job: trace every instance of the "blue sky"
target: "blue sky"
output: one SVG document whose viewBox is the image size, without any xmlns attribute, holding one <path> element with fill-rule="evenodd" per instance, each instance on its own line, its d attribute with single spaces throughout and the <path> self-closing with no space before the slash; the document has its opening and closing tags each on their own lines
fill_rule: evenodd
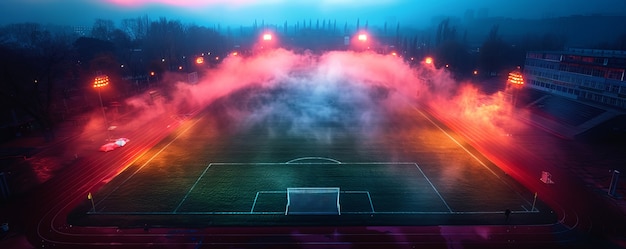
<svg viewBox="0 0 626 249">
<path fill-rule="evenodd" d="M 626 0 L 477 0 L 473 1 L 461 0 L 1 0 L 0 8 L 3 12 L 0 16 L 0 24 L 20 22 L 34 22 L 67 25 L 91 25 L 96 18 L 114 20 L 117 24 L 122 19 L 146 15 L 153 20 L 161 17 L 209 26 L 217 24 L 223 25 L 244 26 L 250 25 L 255 21 L 276 24 L 281 24 L 286 21 L 293 23 L 298 21 L 324 19 L 337 20 L 338 25 L 346 22 L 353 23 L 359 18 L 363 24 L 366 20 L 371 25 L 382 25 L 385 21 L 407 23 L 419 26 L 430 25 L 433 16 L 453 16 L 462 17 L 468 9 L 478 10 L 486 9 L 489 16 L 505 16 L 515 18 L 532 18 L 565 16 L 575 14 L 589 15 L 598 13 L 605 14 L 613 14 L 626 13 Z"/>
</svg>

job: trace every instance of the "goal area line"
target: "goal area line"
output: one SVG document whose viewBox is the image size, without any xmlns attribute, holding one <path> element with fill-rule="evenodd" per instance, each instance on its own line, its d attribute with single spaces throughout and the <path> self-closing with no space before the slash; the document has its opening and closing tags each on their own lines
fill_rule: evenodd
<svg viewBox="0 0 626 249">
<path fill-rule="evenodd" d="M 285 209 L 285 215 L 341 215 L 340 194 L 340 187 L 289 187 L 286 194 L 287 202 Z"/>
</svg>

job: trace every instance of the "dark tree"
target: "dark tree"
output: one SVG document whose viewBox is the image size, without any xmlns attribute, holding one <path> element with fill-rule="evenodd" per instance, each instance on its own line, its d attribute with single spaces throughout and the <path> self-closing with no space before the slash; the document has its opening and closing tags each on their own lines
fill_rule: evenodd
<svg viewBox="0 0 626 249">
<path fill-rule="evenodd" d="M 67 34 L 54 35 L 37 24 L 29 23 L 23 24 L 14 24 L 3 27 L 0 32 L 0 41 L 4 41 L 0 46 L 0 70 L 0 98 L 3 104 L 2 109 L 14 113 L 14 117 L 25 115 L 29 116 L 45 133 L 45 138 L 50 141 L 54 136 L 52 130 L 55 122 L 53 106 L 58 99 L 62 90 L 68 86 L 62 85 L 67 78 L 71 78 L 70 61 L 70 53 Z M 24 121 L 13 118 L 12 123 Z"/>
<path fill-rule="evenodd" d="M 436 39 L 435 41 L 437 45 L 444 43 L 444 42 L 456 39 L 456 28 L 450 26 L 450 19 L 448 18 L 442 21 L 441 21 L 437 28 Z"/>
<path fill-rule="evenodd" d="M 114 42 L 93 38 L 85 37 L 81 37 L 74 42 L 74 48 L 76 52 L 81 65 L 83 65 L 84 70 L 92 71 L 96 71 L 106 69 L 113 65 L 107 65 L 99 64 L 93 61 L 104 56 L 113 57 L 116 50 Z"/>
<path fill-rule="evenodd" d="M 171 70 L 180 65 L 184 55 L 182 50 L 184 46 L 184 32 L 183 25 L 178 21 L 169 21 L 163 17 L 158 21 L 152 22 L 148 31 L 146 42 L 144 44 L 146 54 L 150 58 L 159 59 L 163 59 L 167 69 Z"/>
<path fill-rule="evenodd" d="M 511 55 L 510 46 L 504 42 L 501 38 L 499 34 L 499 27 L 496 25 L 492 27 L 492 28 L 487 38 L 480 48 L 479 61 L 481 71 L 489 75 L 493 76 L 504 73 L 503 70 L 512 67 L 510 66 L 515 63 L 507 60 L 507 56 Z"/>
<path fill-rule="evenodd" d="M 115 26 L 112 20 L 98 19 L 96 19 L 92 27 L 91 33 L 91 37 L 98 39 L 105 40 L 109 40 L 112 38 L 112 34 L 115 29 Z"/>
</svg>

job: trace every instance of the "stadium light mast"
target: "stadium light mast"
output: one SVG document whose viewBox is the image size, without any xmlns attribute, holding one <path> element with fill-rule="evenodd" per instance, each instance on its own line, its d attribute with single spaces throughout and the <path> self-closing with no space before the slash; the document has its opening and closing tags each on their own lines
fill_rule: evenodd
<svg viewBox="0 0 626 249">
<path fill-rule="evenodd" d="M 517 66 L 517 68 L 509 73 L 507 80 L 507 85 L 506 87 L 512 96 L 512 104 L 514 108 L 516 106 L 517 98 L 518 93 L 520 89 L 524 85 L 524 81 L 520 66 Z"/>
<path fill-rule="evenodd" d="M 256 46 L 257 50 L 261 51 L 274 48 L 278 45 L 277 37 L 275 37 L 274 33 L 270 30 L 266 30 L 260 34 L 260 36 Z"/>
<path fill-rule="evenodd" d="M 371 46 L 371 40 L 367 32 L 361 31 L 359 31 L 356 35 L 352 36 L 352 48 L 357 51 L 361 51 L 370 50 Z"/>
<path fill-rule="evenodd" d="M 101 89 L 104 87 L 108 86 L 110 81 L 109 80 L 108 76 L 99 74 L 94 80 L 93 85 L 93 87 L 97 89 L 98 91 L 98 95 L 104 120 L 105 126 L 106 131 L 107 129 L 107 138 L 110 139 L 108 132 L 109 130 L 109 125 L 103 103 L 101 95 Z"/>
</svg>

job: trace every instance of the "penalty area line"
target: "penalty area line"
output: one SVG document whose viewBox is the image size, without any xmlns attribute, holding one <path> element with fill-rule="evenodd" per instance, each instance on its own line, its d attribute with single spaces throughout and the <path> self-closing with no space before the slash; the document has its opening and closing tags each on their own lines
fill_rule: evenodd
<svg viewBox="0 0 626 249">
<path fill-rule="evenodd" d="M 415 163 L 415 166 L 421 173 L 425 178 L 427 182 L 428 182 L 444 204 L 446 206 L 450 213 L 454 213 L 453 211 L 442 196 L 438 191 L 433 184 L 421 169 L 417 163 Z"/>
<path fill-rule="evenodd" d="M 178 209 L 181 207 L 184 202 L 188 197 L 200 180 L 206 173 L 211 166 L 212 164 L 210 163 L 205 169 L 202 173 L 194 183 L 191 188 L 190 188 L 182 199 L 177 206 L 173 212 L 173 213 L 177 213 Z"/>
<path fill-rule="evenodd" d="M 253 213 L 254 211 L 255 206 L 260 193 L 258 192 L 257 192 L 255 197 L 254 200 L 253 204 L 251 208 L 250 213 Z"/>
</svg>

